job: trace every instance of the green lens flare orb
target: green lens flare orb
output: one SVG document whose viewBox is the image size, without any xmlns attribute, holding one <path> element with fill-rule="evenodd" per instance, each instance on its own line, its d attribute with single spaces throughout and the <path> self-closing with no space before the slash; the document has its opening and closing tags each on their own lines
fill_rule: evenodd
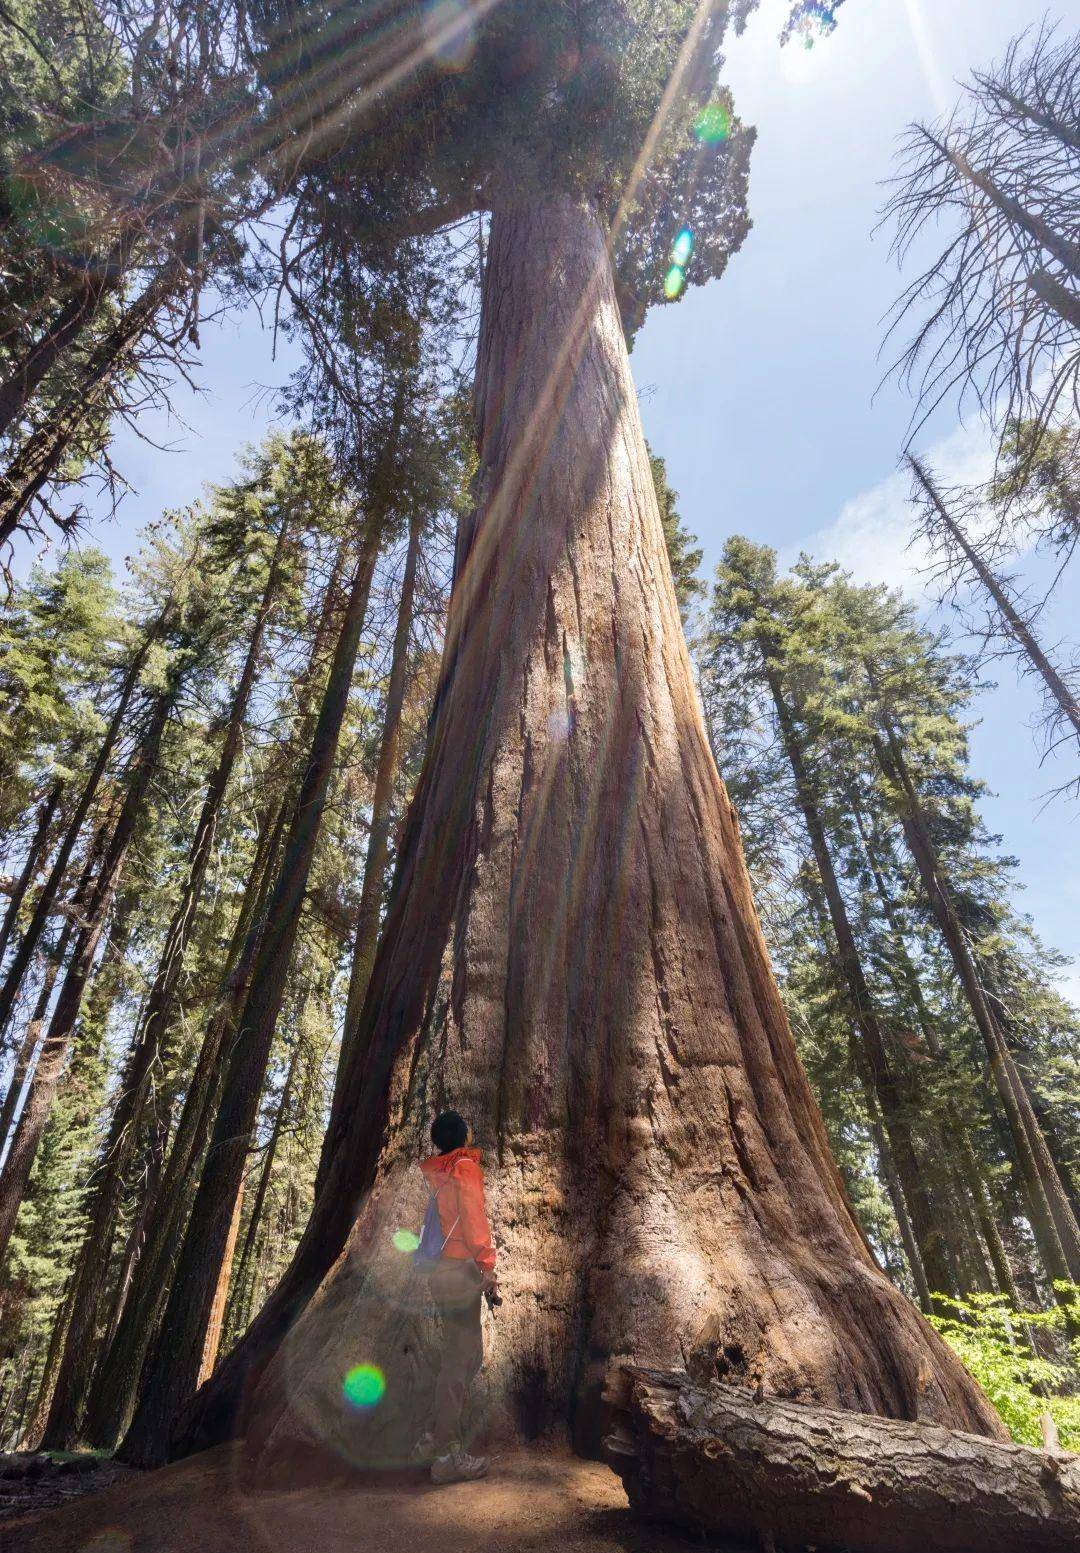
<svg viewBox="0 0 1080 1553">
<path fill-rule="evenodd" d="M 420 1242 L 420 1237 L 408 1229 L 397 1229 L 392 1236 L 392 1243 L 395 1249 L 403 1253 L 412 1253 L 418 1249 Z"/>
<path fill-rule="evenodd" d="M 664 295 L 670 300 L 674 300 L 680 295 L 685 283 L 685 275 L 681 266 L 674 264 L 668 271 L 665 277 L 663 285 Z"/>
<path fill-rule="evenodd" d="M 727 139 L 730 133 L 730 116 L 726 107 L 721 102 L 713 102 L 706 106 L 694 123 L 694 133 L 699 142 L 709 145 L 717 144 Z"/>
<path fill-rule="evenodd" d="M 386 1390 L 386 1378 L 378 1366 L 370 1364 L 360 1364 L 350 1369 L 345 1376 L 342 1387 L 344 1399 L 352 1407 L 359 1410 L 369 1409 L 377 1405 L 382 1399 Z"/>
<path fill-rule="evenodd" d="M 693 248 L 693 234 L 688 228 L 684 228 L 678 233 L 672 248 L 671 257 L 674 265 L 685 268 L 691 256 Z"/>
</svg>

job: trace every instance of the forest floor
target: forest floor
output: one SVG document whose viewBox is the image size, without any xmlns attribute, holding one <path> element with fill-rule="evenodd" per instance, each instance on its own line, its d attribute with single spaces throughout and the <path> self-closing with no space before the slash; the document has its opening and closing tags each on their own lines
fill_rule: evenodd
<svg viewBox="0 0 1080 1553">
<path fill-rule="evenodd" d="M 226 1446 L 152 1473 L 125 1473 L 100 1491 L 0 1523 L 1 1553 L 368 1553 L 596 1553 L 746 1553 L 739 1545 L 706 1543 L 640 1522 L 632 1515 L 618 1479 L 604 1466 L 555 1451 L 520 1451 L 493 1458 L 490 1477 L 478 1483 L 435 1488 L 418 1473 L 314 1480 L 287 1487 L 262 1488 L 240 1482 L 237 1451 Z"/>
</svg>

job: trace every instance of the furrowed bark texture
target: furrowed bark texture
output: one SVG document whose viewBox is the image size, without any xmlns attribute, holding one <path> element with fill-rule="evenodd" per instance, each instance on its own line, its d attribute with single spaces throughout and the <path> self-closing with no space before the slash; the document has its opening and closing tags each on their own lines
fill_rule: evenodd
<svg viewBox="0 0 1080 1553">
<path fill-rule="evenodd" d="M 1080 1545 L 1080 1458 L 1064 1452 L 1046 1452 L 928 1425 L 862 1417 L 823 1408 L 760 1398 L 736 1386 L 693 1387 L 685 1375 L 632 1369 L 620 1375 L 611 1387 L 615 1426 L 605 1441 L 607 1458 L 623 1480 L 634 1508 L 707 1534 L 756 1538 L 762 1547 L 806 1547 L 864 1553 L 966 1553 L 983 1547 L 997 1553 L 1064 1553 Z"/>
<path fill-rule="evenodd" d="M 417 1168 L 432 1113 L 449 1103 L 469 1117 L 483 1150 L 504 1298 L 485 1380 L 493 1433 L 532 1435 L 571 1422 L 579 1445 L 598 1446 L 600 1385 L 612 1362 L 632 1356 L 670 1365 L 705 1343 L 729 1373 L 758 1376 L 768 1391 L 871 1412 L 935 1419 L 995 1434 L 1000 1426 L 984 1398 L 915 1310 L 876 1268 L 848 1205 L 777 993 L 752 901 L 734 815 L 716 771 L 693 688 L 603 235 L 594 213 L 565 197 L 493 214 L 475 387 L 480 459 L 476 511 L 460 532 L 442 675 L 425 763 L 402 841 L 392 895 L 361 1019 L 362 1060 L 343 1099 L 322 1189 L 292 1265 L 250 1330 L 177 1422 L 173 1448 L 188 1451 L 246 1423 L 252 1444 L 285 1456 L 306 1436 L 361 1460 L 407 1445 L 430 1401 L 429 1316 L 391 1231 L 421 1222 L 425 1195 Z M 359 1362 L 380 1364 L 388 1379 L 384 1400 L 363 1415 L 347 1408 L 341 1378 Z M 236 1408 L 262 1375 L 245 1419 Z"/>
</svg>

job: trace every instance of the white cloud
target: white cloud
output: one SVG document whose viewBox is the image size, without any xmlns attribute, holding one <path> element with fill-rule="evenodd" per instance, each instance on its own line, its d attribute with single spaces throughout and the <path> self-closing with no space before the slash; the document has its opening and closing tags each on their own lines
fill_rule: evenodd
<svg viewBox="0 0 1080 1553">
<path fill-rule="evenodd" d="M 916 598 L 924 592 L 925 582 L 920 572 L 928 559 L 924 545 L 911 543 L 912 512 L 909 500 L 910 476 L 898 468 L 871 487 L 846 500 L 834 521 L 793 545 L 779 557 L 784 566 L 790 565 L 803 550 L 818 560 L 836 560 L 861 583 L 884 583 Z M 989 426 L 981 422 L 967 426 L 959 425 L 946 437 L 920 451 L 943 486 L 972 485 L 984 482 L 992 473 L 995 445 Z"/>
</svg>

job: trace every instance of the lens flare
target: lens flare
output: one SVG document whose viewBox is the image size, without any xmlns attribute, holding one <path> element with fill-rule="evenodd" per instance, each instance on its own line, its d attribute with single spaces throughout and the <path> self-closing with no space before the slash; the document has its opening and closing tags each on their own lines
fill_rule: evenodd
<svg viewBox="0 0 1080 1553">
<path fill-rule="evenodd" d="M 730 115 L 725 105 L 719 101 L 709 103 L 698 116 L 694 123 L 694 133 L 699 142 L 708 145 L 715 145 L 727 139 L 730 133 Z"/>
<path fill-rule="evenodd" d="M 447 72 L 459 72 L 467 67 L 475 50 L 476 36 L 475 26 L 469 5 L 461 0 L 437 0 L 425 8 L 423 24 L 427 46 L 437 65 Z"/>
<path fill-rule="evenodd" d="M 663 285 L 664 295 L 670 300 L 676 299 L 681 293 L 685 284 L 685 274 L 683 268 L 677 264 L 673 264 L 666 273 Z"/>
<path fill-rule="evenodd" d="M 392 1242 L 395 1249 L 404 1253 L 411 1253 L 417 1250 L 420 1244 L 420 1237 L 411 1230 L 400 1228 L 393 1233 Z"/>
<path fill-rule="evenodd" d="M 692 232 L 688 228 L 684 228 L 678 234 L 672 247 L 671 258 L 674 265 L 685 268 L 692 254 L 694 241 Z"/>
<path fill-rule="evenodd" d="M 367 1410 L 377 1405 L 382 1399 L 386 1390 L 386 1379 L 380 1368 L 372 1364 L 360 1364 L 350 1369 L 345 1376 L 342 1386 L 344 1399 L 352 1408 L 362 1411 Z"/>
</svg>

